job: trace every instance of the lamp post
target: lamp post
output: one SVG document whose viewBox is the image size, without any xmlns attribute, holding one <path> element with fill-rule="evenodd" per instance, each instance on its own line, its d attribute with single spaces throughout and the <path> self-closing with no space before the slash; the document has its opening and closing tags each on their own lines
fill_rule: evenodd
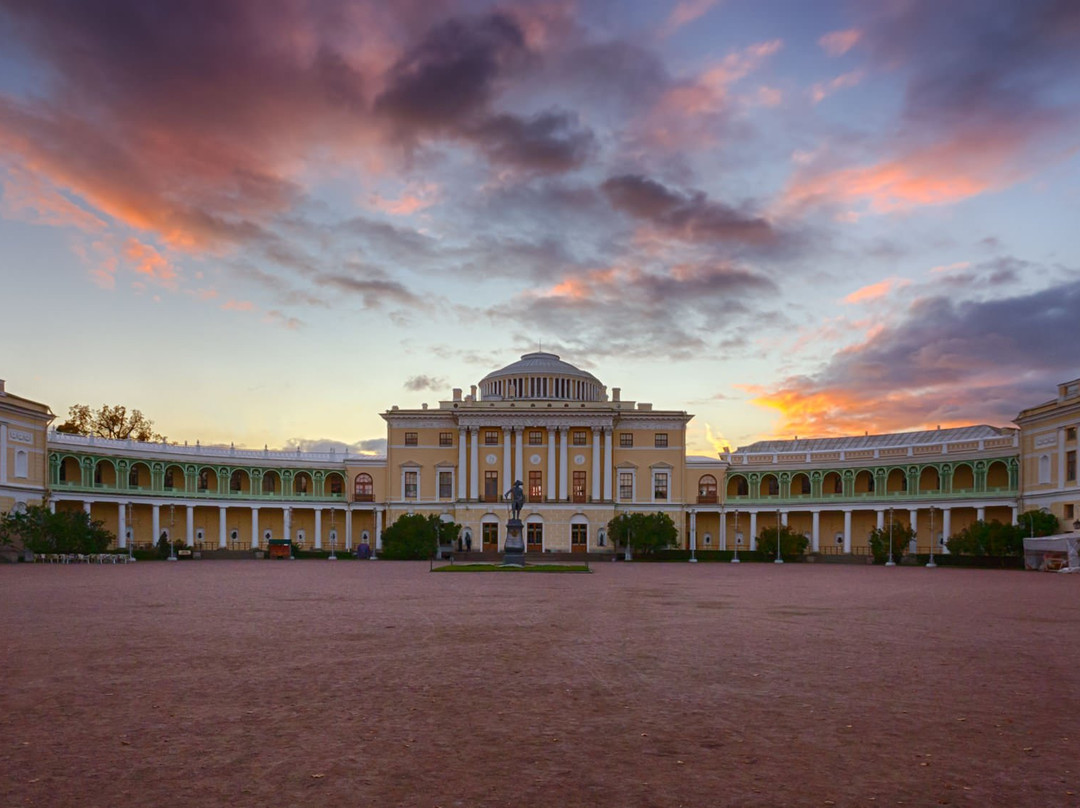
<svg viewBox="0 0 1080 808">
<path fill-rule="evenodd" d="M 934 560 L 934 550 L 937 540 L 934 525 L 934 506 L 930 506 L 930 555 L 928 563 L 924 566 L 928 568 L 933 568 L 937 566 Z"/>
<path fill-rule="evenodd" d="M 776 512 L 777 516 L 776 534 L 777 548 L 777 553 L 776 558 L 774 561 L 775 564 L 783 564 L 784 562 L 781 555 L 780 530 L 781 524 L 781 514 L 778 508 Z"/>
<path fill-rule="evenodd" d="M 170 555 L 167 560 L 174 562 L 178 560 L 175 551 L 175 542 L 173 537 L 174 533 L 175 513 L 175 505 L 170 505 L 170 526 L 169 531 Z"/>
<path fill-rule="evenodd" d="M 893 559 L 892 547 L 893 535 L 893 508 L 890 507 L 889 512 L 889 552 L 888 559 L 885 566 L 895 566 L 895 563 Z"/>
<path fill-rule="evenodd" d="M 733 557 L 730 563 L 736 564 L 740 563 L 738 556 L 738 546 L 742 535 L 739 532 L 739 510 L 735 509 L 735 524 L 734 526 L 735 532 L 733 544 L 734 548 L 734 552 Z"/>
</svg>

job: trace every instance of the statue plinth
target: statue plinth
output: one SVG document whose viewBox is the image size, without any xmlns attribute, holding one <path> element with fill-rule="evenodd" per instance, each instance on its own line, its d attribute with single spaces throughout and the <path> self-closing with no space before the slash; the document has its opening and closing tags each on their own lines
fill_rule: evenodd
<svg viewBox="0 0 1080 808">
<path fill-rule="evenodd" d="M 523 538 L 523 522 L 517 518 L 510 518 L 507 523 L 507 531 L 504 548 L 503 566 L 525 566 L 525 544 Z"/>
</svg>

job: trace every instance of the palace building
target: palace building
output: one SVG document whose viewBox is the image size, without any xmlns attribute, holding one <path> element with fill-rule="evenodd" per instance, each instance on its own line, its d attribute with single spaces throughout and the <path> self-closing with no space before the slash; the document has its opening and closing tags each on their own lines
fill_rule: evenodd
<svg viewBox="0 0 1080 808">
<path fill-rule="evenodd" d="M 64 434 L 48 429 L 54 416 L 47 406 L 6 393 L 0 381 L 0 511 L 47 502 L 51 508 L 83 508 L 118 536 L 118 547 L 150 545 L 163 534 L 200 550 L 265 548 L 270 540 L 287 538 L 306 548 L 349 550 L 366 543 L 379 553 L 382 529 L 406 513 L 434 514 L 461 524 L 474 549 L 501 550 L 508 516 L 504 496 L 516 479 L 523 482 L 526 500 L 522 513 L 527 553 L 562 552 L 614 553 L 605 526 L 619 512 L 665 512 L 677 523 L 681 548 L 696 550 L 754 549 L 761 530 L 781 523 L 807 536 L 814 553 L 865 553 L 869 530 L 892 523 L 914 527 L 918 552 L 945 552 L 944 540 L 978 519 L 1014 521 L 1022 510 L 1045 507 L 1071 528 L 1080 494 L 1076 479 L 1077 429 L 1080 425 L 1080 380 L 1059 385 L 1057 399 L 1020 412 L 1014 429 L 980 425 L 929 431 L 840 438 L 762 441 L 711 458 L 686 453 L 686 428 L 693 415 L 622 398 L 621 392 L 551 353 L 535 352 L 484 377 L 465 394 L 458 388 L 436 407 L 386 410 L 387 448 L 383 457 L 112 440 Z"/>
</svg>

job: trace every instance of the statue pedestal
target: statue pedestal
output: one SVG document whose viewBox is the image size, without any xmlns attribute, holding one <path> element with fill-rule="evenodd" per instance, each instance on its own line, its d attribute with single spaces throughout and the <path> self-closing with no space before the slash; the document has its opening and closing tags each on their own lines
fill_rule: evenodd
<svg viewBox="0 0 1080 808">
<path fill-rule="evenodd" d="M 504 545 L 504 551 L 503 566 L 525 566 L 524 556 L 525 546 L 522 533 L 523 525 L 520 519 L 512 518 L 507 521 L 507 533 Z"/>
</svg>

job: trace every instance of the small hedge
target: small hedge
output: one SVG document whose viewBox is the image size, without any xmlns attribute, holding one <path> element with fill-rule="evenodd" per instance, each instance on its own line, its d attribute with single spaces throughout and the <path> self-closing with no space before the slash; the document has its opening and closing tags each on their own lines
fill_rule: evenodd
<svg viewBox="0 0 1080 808">
<path fill-rule="evenodd" d="M 942 554 L 934 553 L 934 563 L 940 566 L 999 569 L 1024 569 L 1024 558 L 1020 556 L 981 556 L 950 554 Z M 916 556 L 919 564 L 924 565 L 929 561 L 930 555 L 921 553 Z"/>
<path fill-rule="evenodd" d="M 688 550 L 679 549 L 660 551 L 651 555 L 634 556 L 634 561 L 687 562 L 690 558 L 692 553 Z M 734 551 L 706 550 L 698 550 L 693 555 L 701 562 L 730 562 L 734 556 Z M 775 555 L 768 555 L 757 550 L 753 551 L 739 549 L 738 554 L 739 562 L 766 562 L 775 561 Z M 807 558 L 803 555 L 795 556 L 784 555 L 782 559 L 786 562 L 804 562 Z"/>
</svg>

